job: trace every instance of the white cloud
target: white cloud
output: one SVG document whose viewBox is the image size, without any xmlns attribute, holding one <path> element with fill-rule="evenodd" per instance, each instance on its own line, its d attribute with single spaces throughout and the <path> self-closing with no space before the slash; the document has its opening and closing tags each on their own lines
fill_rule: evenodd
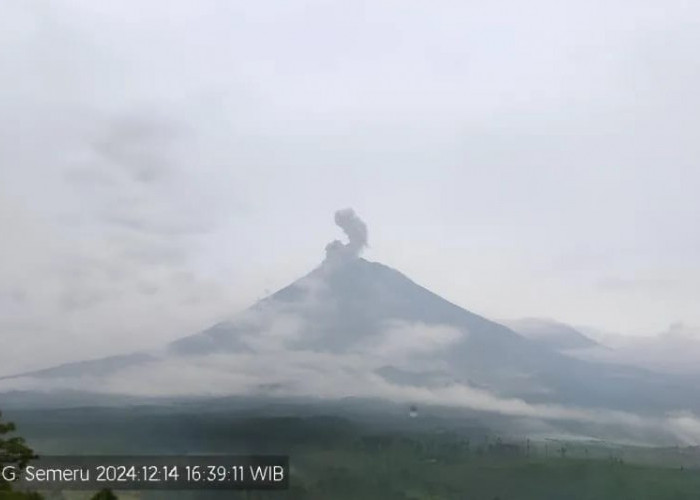
<svg viewBox="0 0 700 500">
<path fill-rule="evenodd" d="M 675 435 L 684 442 L 691 443 L 695 445 L 700 444 L 700 419 L 691 413 L 686 412 L 670 415 L 667 420 L 667 424 Z"/>
<path fill-rule="evenodd" d="M 520 399 L 499 397 L 485 390 L 472 387 L 464 383 L 452 383 L 439 387 L 428 388 L 390 382 L 375 373 L 374 369 L 382 366 L 383 360 L 368 353 L 336 354 L 307 351 L 289 351 L 284 353 L 265 351 L 253 354 L 220 354 L 180 358 L 164 358 L 147 365 L 126 369 L 105 378 L 55 379 L 41 381 L 26 378 L 3 382 L 3 389 L 30 389 L 34 390 L 75 389 L 97 390 L 101 392 L 142 396 L 218 396 L 262 394 L 334 399 L 349 397 L 375 398 L 401 403 L 412 403 L 462 408 L 554 422 L 573 421 L 596 425 L 618 426 L 642 435 L 646 433 L 669 433 L 681 442 L 693 445 L 700 444 L 700 420 L 690 412 L 672 413 L 664 417 L 639 416 L 630 412 L 549 404 L 532 404 Z"/>
<path fill-rule="evenodd" d="M 466 337 L 468 333 L 447 325 L 431 325 L 420 323 L 411 323 L 403 321 L 389 321 L 377 339 L 371 339 L 364 345 L 360 347 L 370 351 L 375 355 L 392 360 L 401 360 L 415 356 L 427 356 L 434 355 L 449 348 L 453 344 Z"/>
<path fill-rule="evenodd" d="M 626 364 L 653 370 L 658 372 L 696 376 L 700 374 L 700 329 L 677 322 L 672 324 L 663 332 L 656 335 L 644 336 L 634 336 L 596 332 L 591 332 L 603 346 L 570 353 L 582 359 L 612 363 Z"/>
</svg>

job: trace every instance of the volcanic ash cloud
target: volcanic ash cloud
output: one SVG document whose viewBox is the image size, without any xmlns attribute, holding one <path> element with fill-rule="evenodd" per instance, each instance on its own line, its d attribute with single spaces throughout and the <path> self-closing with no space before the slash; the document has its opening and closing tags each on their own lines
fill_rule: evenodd
<svg viewBox="0 0 700 500">
<path fill-rule="evenodd" d="M 367 245 L 368 237 L 368 232 L 366 224 L 361 220 L 351 208 L 336 211 L 334 218 L 335 222 L 344 232 L 348 238 L 348 242 L 344 243 L 339 240 L 335 240 L 326 246 L 326 251 L 327 259 L 340 259 L 357 258 Z"/>
</svg>

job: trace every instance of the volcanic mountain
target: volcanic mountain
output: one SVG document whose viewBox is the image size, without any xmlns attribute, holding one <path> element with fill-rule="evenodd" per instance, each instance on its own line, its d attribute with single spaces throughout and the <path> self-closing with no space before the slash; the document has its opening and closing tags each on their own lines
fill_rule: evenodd
<svg viewBox="0 0 700 500">
<path fill-rule="evenodd" d="M 33 380 L 45 387 L 48 381 L 59 387 L 127 393 L 131 391 L 146 394 L 238 394 L 299 395 L 325 397 L 361 396 L 413 400 L 420 398 L 446 405 L 469 405 L 461 399 L 477 398 L 483 407 L 498 406 L 493 401 L 518 399 L 523 404 L 554 404 L 580 408 L 600 408 L 652 413 L 700 408 L 697 389 L 681 380 L 635 368 L 595 363 L 569 357 L 450 302 L 414 282 L 394 268 L 358 257 L 366 241 L 366 227 L 350 210 L 336 214 L 336 221 L 348 233 L 350 243 L 333 242 L 328 246 L 326 259 L 310 273 L 237 315 L 206 330 L 170 343 L 158 352 L 138 353 L 66 365 L 3 380 L 0 386 L 31 388 Z"/>
<path fill-rule="evenodd" d="M 586 336 L 576 329 L 568 325 L 556 321 L 537 318 L 525 318 L 517 320 L 502 322 L 519 334 L 527 338 L 537 342 L 552 349 L 566 352 L 566 351 L 592 348 L 600 346 L 597 342 Z"/>
</svg>

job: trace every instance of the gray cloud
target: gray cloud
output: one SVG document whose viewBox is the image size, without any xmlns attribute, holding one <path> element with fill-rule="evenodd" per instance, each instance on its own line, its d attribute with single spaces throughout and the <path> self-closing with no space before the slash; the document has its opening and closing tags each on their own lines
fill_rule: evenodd
<svg viewBox="0 0 700 500">
<path fill-rule="evenodd" d="M 175 145 L 178 139 L 182 139 L 182 135 L 173 122 L 162 117 L 155 117 L 152 112 L 147 118 L 145 112 L 141 111 L 139 115 L 121 117 L 111 122 L 107 130 L 93 141 L 93 148 L 96 153 L 103 157 L 104 161 L 99 163 L 102 168 L 122 169 L 133 181 L 146 184 L 165 180 L 176 162 L 169 157 L 175 150 Z"/>
<path fill-rule="evenodd" d="M 334 218 L 335 222 L 345 233 L 348 238 L 348 242 L 344 244 L 339 240 L 335 240 L 327 245 L 326 250 L 328 258 L 357 258 L 368 244 L 368 233 L 366 224 L 355 214 L 354 210 L 350 208 L 346 208 L 335 212 Z"/>
<path fill-rule="evenodd" d="M 351 208 L 336 211 L 334 218 L 337 225 L 342 228 L 348 237 L 347 249 L 357 256 L 367 245 L 367 226 L 355 213 Z"/>
<path fill-rule="evenodd" d="M 45 197 L 32 195 L 25 198 L 0 189 L 0 231 L 6 239 L 0 254 L 0 337 L 17 348 L 0 351 L 0 373 L 7 374 L 57 363 L 111 354 L 126 349 L 157 346 L 172 338 L 204 327 L 218 316 L 241 306 L 217 279 L 193 271 L 192 242 L 213 228 L 218 218 L 206 215 L 208 193 L 194 186 L 183 171 L 183 163 L 168 127 L 163 127 L 163 137 L 145 132 L 162 126 L 143 118 L 143 126 L 134 137 L 120 138 L 128 152 L 121 156 L 119 165 L 102 154 L 96 154 L 91 145 L 92 132 L 75 137 L 75 150 L 68 155 L 73 161 L 56 169 L 52 191 Z M 161 158 L 158 174 L 145 179 L 138 167 L 149 165 L 155 157 Z M 110 119 L 94 122 L 94 130 L 110 130 L 115 124 Z M 45 212 L 40 208 L 46 200 L 54 200 Z M 138 144 L 135 150 L 128 149 L 131 142 Z M 119 149 L 115 138 L 111 147 Z M 45 170 L 51 180 L 51 169 Z"/>
</svg>

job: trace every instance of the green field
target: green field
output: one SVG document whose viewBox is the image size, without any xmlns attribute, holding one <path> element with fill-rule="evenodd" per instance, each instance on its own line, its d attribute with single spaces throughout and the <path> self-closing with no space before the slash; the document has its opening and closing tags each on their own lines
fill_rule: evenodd
<svg viewBox="0 0 700 500">
<path fill-rule="evenodd" d="M 291 489 L 283 493 L 244 492 L 117 492 L 120 498 L 168 499 L 173 498 L 309 499 L 425 500 L 430 499 L 493 500 L 700 500 L 700 454 L 697 448 L 647 448 L 581 441 L 572 442 L 518 439 L 499 436 L 474 423 L 448 427 L 443 421 L 410 420 L 393 416 L 382 419 L 361 420 L 333 415 L 281 415 L 279 410 L 263 415 L 253 412 L 217 411 L 207 412 L 150 409 L 123 410 L 92 409 L 15 413 L 14 419 L 23 428 L 29 441 L 41 454 L 118 454 L 249 453 L 289 454 L 292 470 Z M 45 493 L 47 499 L 88 499 L 89 493 Z"/>
</svg>

